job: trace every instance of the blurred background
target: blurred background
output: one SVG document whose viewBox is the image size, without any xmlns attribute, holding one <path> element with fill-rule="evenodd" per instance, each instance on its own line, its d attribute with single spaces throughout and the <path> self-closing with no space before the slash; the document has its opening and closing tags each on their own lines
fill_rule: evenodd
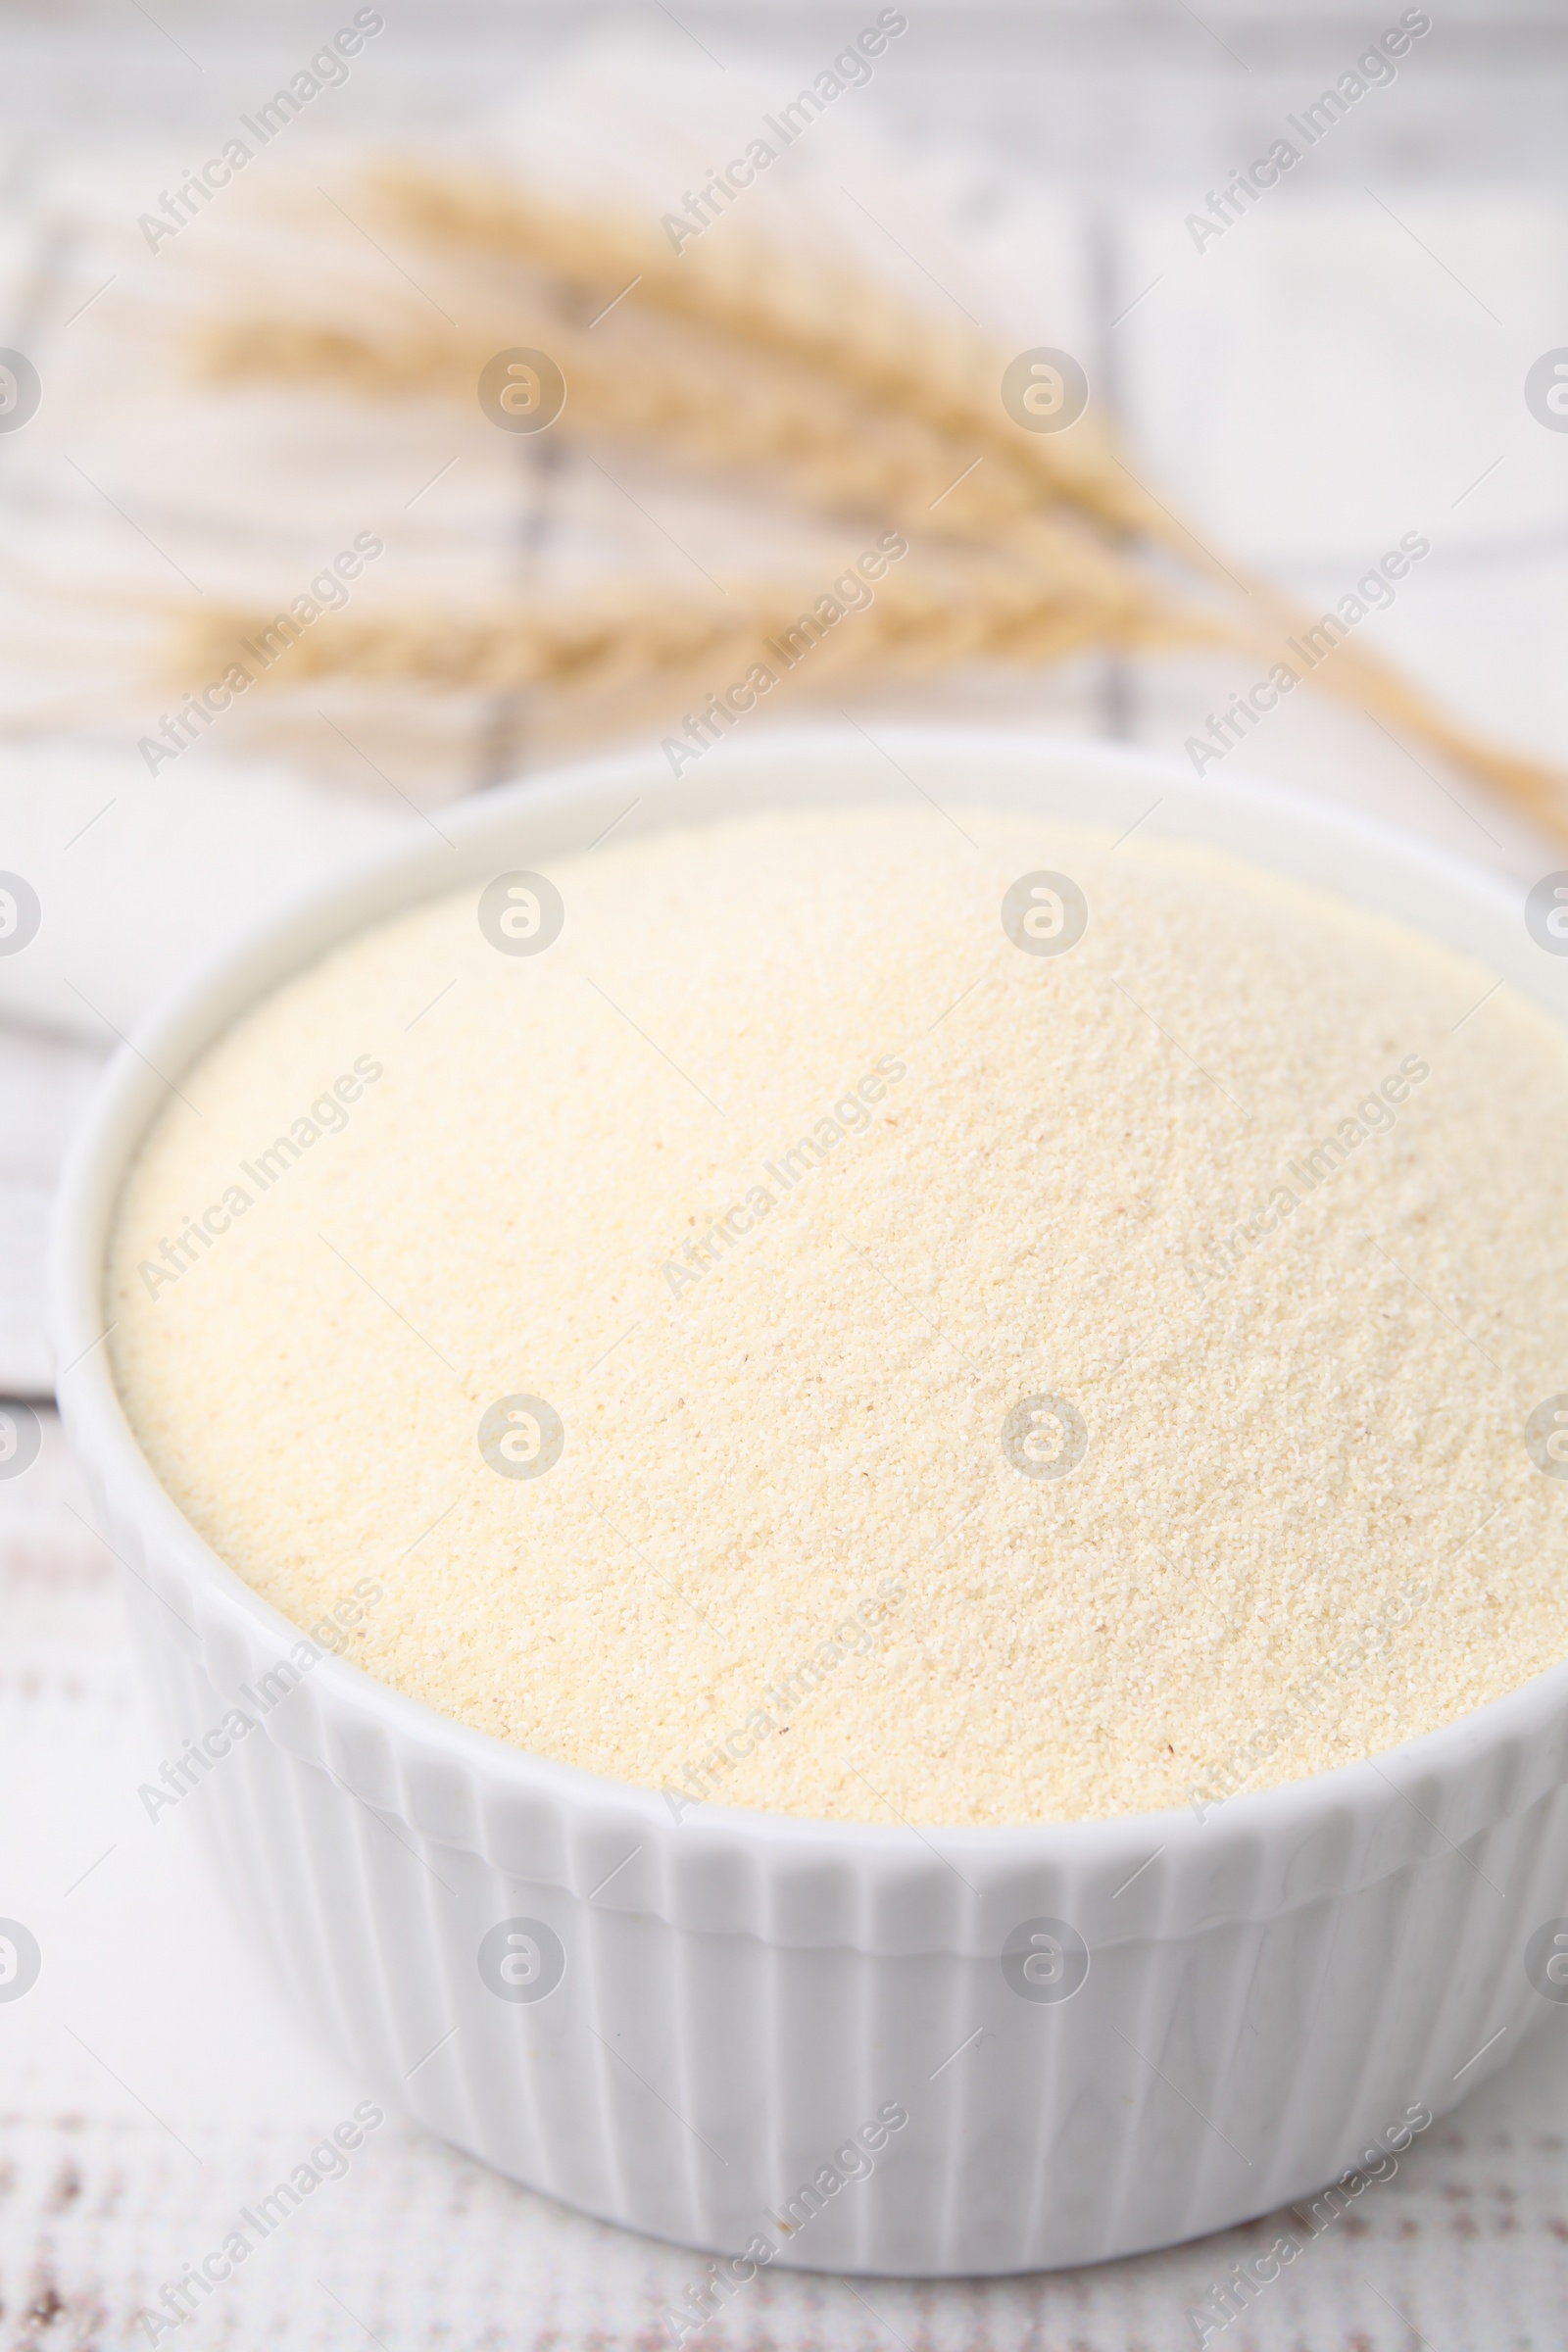
<svg viewBox="0 0 1568 2352">
<path fill-rule="evenodd" d="M 134 2313 L 223 2235 L 223 2219 L 364 2095 L 277 2002 L 200 1874 L 188 1818 L 150 1825 L 134 1790 L 157 1766 L 105 1553 L 58 1439 L 39 1288 L 43 1229 L 60 1154 L 104 1056 L 190 959 L 337 862 L 500 781 L 601 749 L 698 742 L 689 721 L 886 532 L 906 543 L 869 606 L 844 612 L 743 724 L 942 720 L 1106 737 L 1354 804 L 1525 885 L 1568 860 L 1568 19 L 1552 0 L 1420 7 L 760 5 L 207 5 L 0 7 L 0 863 L 30 887 L 39 920 L 0 947 L 0 1392 L 43 1412 L 43 1454 L 0 1491 L 0 1914 L 30 1922 L 47 1963 L 27 2000 L 0 2004 L 7 2165 L 0 2200 L 0 2346 L 145 2341 Z M 394 2125 L 187 2333 L 216 2345 L 657 2345 L 691 2260 L 569 2216 Z M 1567 2067 L 1552 2014 L 1541 2038 L 1231 2331 L 1249 2346 L 1544 2346 L 1568 2296 Z M 1253 2233 L 1073 2278 L 930 2290 L 769 2278 L 705 2342 L 1162 2347 Z M 1226 716 L 1326 612 L 1344 640 L 1269 710 Z"/>
</svg>

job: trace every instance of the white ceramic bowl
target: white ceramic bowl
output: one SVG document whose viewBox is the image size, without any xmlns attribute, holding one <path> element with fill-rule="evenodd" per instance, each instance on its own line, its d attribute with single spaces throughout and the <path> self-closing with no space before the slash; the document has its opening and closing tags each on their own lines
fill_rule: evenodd
<svg viewBox="0 0 1568 2352">
<path fill-rule="evenodd" d="M 1531 1929 L 1568 1906 L 1568 1667 L 1381 1760 L 1220 1805 L 1085 1825 L 924 1831 L 813 1822 L 708 1805 L 675 1814 L 664 1797 L 537 1758 L 448 1721 L 329 1655 L 205 1777 L 191 1804 L 247 1929 L 352 2061 L 434 2131 L 529 2185 L 641 2230 L 742 2258 L 711 2292 L 730 2292 L 759 2260 L 899 2277 L 999 2273 L 1102 2260 L 1215 2230 L 1319 2188 L 1415 2106 L 1441 2113 L 1508 2058 L 1537 2000 L 1522 1960 Z M 910 800 L 906 771 L 945 806 L 989 802 L 1113 825 L 1162 835 L 1217 843 L 1463 947 L 1568 1021 L 1568 967 L 1530 944 L 1517 893 L 1335 808 L 1102 748 L 967 732 L 887 731 L 880 750 L 856 733 L 774 735 L 715 749 L 677 785 L 653 750 L 487 795 L 442 816 L 452 849 L 424 830 L 229 950 L 170 997 L 109 1070 L 63 1183 L 53 1244 L 53 1336 L 65 1419 L 93 1486 L 172 1747 L 204 1737 L 299 1637 L 207 1547 L 160 1487 L 125 1424 L 102 1346 L 101 1269 L 119 1185 L 166 1088 L 254 1000 L 349 933 L 423 896 L 584 848 L 636 799 L 619 834 L 773 804 Z M 1000 1963 L 1005 1939 L 1043 1920 L 1067 1924 L 1028 1972 Z M 1091 1956 L 1079 1985 L 1073 1934 Z"/>
</svg>

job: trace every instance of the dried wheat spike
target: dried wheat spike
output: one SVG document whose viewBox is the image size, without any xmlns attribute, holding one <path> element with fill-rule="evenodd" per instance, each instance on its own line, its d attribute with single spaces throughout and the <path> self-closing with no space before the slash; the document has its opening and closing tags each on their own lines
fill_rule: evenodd
<svg viewBox="0 0 1568 2352">
<path fill-rule="evenodd" d="M 1014 554 L 1053 575 L 1076 575 L 1090 594 L 1117 594 L 1136 563 L 1125 543 L 1067 507 L 1041 508 L 1026 475 L 1004 458 L 979 463 L 923 419 L 876 413 L 858 389 L 837 384 L 792 359 L 759 364 L 724 339 L 704 333 L 698 347 L 633 311 L 593 333 L 558 310 L 536 328 L 567 380 L 568 399 L 554 430 L 572 440 L 625 440 L 679 454 L 696 469 L 745 471 L 792 491 L 797 501 L 832 517 L 876 516 L 913 532 Z M 497 319 L 488 332 L 447 329 L 409 308 L 357 328 L 289 315 L 254 314 L 204 321 L 193 344 L 201 367 L 212 379 L 315 381 L 377 399 L 444 394 L 456 401 L 472 398 L 481 368 L 509 328 Z"/>
<path fill-rule="evenodd" d="M 1043 598 L 1076 595 L 1098 612 L 1118 608 L 1145 612 L 1141 643 L 1152 643 L 1147 615 L 1174 593 L 1140 564 L 1126 545 L 1061 508 L 1019 512 L 1020 482 L 1004 465 L 981 466 L 946 497 L 957 450 L 921 419 L 868 419 L 859 394 L 801 385 L 782 368 L 760 385 L 721 348 L 694 367 L 690 350 L 640 329 L 597 344 L 566 319 L 556 319 L 552 337 L 571 387 L 563 431 L 676 447 L 692 464 L 766 466 L 824 514 L 879 514 L 906 528 L 1014 555 L 1029 564 Z M 316 381 L 377 398 L 434 393 L 468 398 L 489 347 L 485 339 L 427 325 L 389 304 L 364 329 L 285 316 L 218 319 L 201 330 L 202 365 L 217 378 Z M 1558 770 L 1518 756 L 1468 728 L 1393 669 L 1347 639 L 1323 663 L 1315 682 L 1393 726 L 1400 727 L 1498 789 L 1550 830 L 1568 831 L 1568 785 Z M 1286 657 L 1286 640 L 1313 617 L 1267 589 L 1228 611 L 1181 608 L 1163 642 L 1229 644 L 1263 670 Z M 1071 643 L 1127 641 L 1093 621 Z M 880 659 L 880 630 L 860 642 L 864 660 Z M 944 642 L 961 641 L 956 621 Z"/>
<path fill-rule="evenodd" d="M 1285 641 L 1317 618 L 1242 564 L 1216 553 L 1132 474 L 1093 411 L 1067 432 L 1036 436 L 1014 425 L 1000 400 L 1001 356 L 983 333 L 914 311 L 892 290 L 812 255 L 805 259 L 763 244 L 726 220 L 723 231 L 676 253 L 654 225 L 567 210 L 517 184 L 503 189 L 468 174 L 400 165 L 373 173 L 376 194 L 405 228 L 430 239 L 544 269 L 601 302 L 615 295 L 835 373 L 870 399 L 1029 477 L 1043 501 L 1067 500 L 1109 531 L 1145 536 L 1210 579 L 1238 589 L 1251 608 L 1234 634 L 1283 660 Z M 1568 770 L 1515 754 L 1465 725 L 1368 650 L 1348 639 L 1313 676 L 1330 692 L 1411 731 L 1560 834 L 1568 831 Z"/>
<path fill-rule="evenodd" d="M 274 628 L 264 682 L 286 690 L 327 676 L 372 683 L 416 681 L 445 690 L 535 687 L 597 695 L 649 683 L 668 697 L 694 683 L 718 693 L 760 662 L 780 679 L 799 664 L 812 683 L 874 663 L 922 668 L 977 657 L 1039 663 L 1090 643 L 1143 649 L 1213 641 L 1209 616 L 1128 590 L 1114 601 L 1095 602 L 1067 585 L 1051 594 L 1021 569 L 967 564 L 932 566 L 925 574 L 896 568 L 877 583 L 873 601 L 831 622 L 819 613 L 813 594 L 763 582 L 725 601 L 680 597 L 659 582 L 596 593 L 577 601 L 519 601 L 460 614 L 444 610 L 332 614 L 288 644 L 264 614 L 236 610 L 204 614 L 183 629 L 172 658 L 171 678 L 219 673 L 234 660 L 253 667 L 264 630 Z"/>
<path fill-rule="evenodd" d="M 540 268 L 601 301 L 618 296 L 761 347 L 777 357 L 797 357 L 860 389 L 878 410 L 920 417 L 974 455 L 986 450 L 1006 458 L 1045 495 L 1075 502 L 1114 528 L 1176 541 L 1189 562 L 1193 545 L 1171 515 L 1120 466 L 1109 435 L 1092 412 L 1066 433 L 1036 435 L 1015 426 L 1000 403 L 1000 355 L 983 334 L 910 309 L 895 292 L 859 273 L 841 272 L 816 253 L 799 257 L 723 223 L 724 233 L 675 253 L 656 224 L 564 209 L 516 183 L 504 188 L 473 175 L 389 163 L 369 175 L 371 187 L 394 222 L 430 240 Z"/>
<path fill-rule="evenodd" d="M 890 514 L 909 528 L 1014 554 L 1039 568 L 1049 593 L 1071 575 L 1094 605 L 1132 594 L 1133 535 L 1150 537 L 1245 601 L 1204 619 L 1208 642 L 1231 642 L 1267 669 L 1314 615 L 1211 551 L 1130 475 L 1092 415 L 1064 435 L 1027 435 L 1005 418 L 998 396 L 999 357 L 981 338 L 914 314 L 889 291 L 726 235 L 676 257 L 656 235 L 618 220 L 579 217 L 520 191 L 403 167 L 377 175 L 378 192 L 404 227 L 450 245 L 468 268 L 486 256 L 505 265 L 514 299 L 519 272 L 572 385 L 572 427 L 676 447 L 707 466 L 764 465 L 821 511 Z M 487 352 L 469 337 L 389 327 L 383 303 L 378 332 L 280 319 L 216 328 L 206 358 L 214 372 L 325 377 L 369 394 L 404 387 L 465 395 Z M 1332 693 L 1417 735 L 1557 830 L 1564 830 L 1568 786 L 1560 772 L 1481 738 L 1353 640 L 1343 643 L 1313 676 Z M 647 332 L 647 311 L 683 322 L 676 342 Z M 601 329 L 589 325 L 610 298 L 623 296 Z M 511 339 L 497 324 L 491 350 Z M 1173 636 L 1194 641 L 1186 621 Z"/>
</svg>

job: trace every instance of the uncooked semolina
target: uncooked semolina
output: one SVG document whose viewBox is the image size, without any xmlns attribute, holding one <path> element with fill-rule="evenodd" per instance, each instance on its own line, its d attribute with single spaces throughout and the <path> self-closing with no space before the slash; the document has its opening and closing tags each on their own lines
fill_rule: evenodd
<svg viewBox="0 0 1568 2352">
<path fill-rule="evenodd" d="M 1531 1411 L 1565 1388 L 1568 1040 L 1475 962 L 1220 855 L 1013 815 L 870 809 L 769 814 L 624 840 L 548 865 L 564 918 L 529 884 L 456 890 L 350 940 L 254 1007 L 178 1082 L 126 1181 L 110 1266 L 116 1374 L 132 1425 L 164 1484 L 218 1553 L 293 1621 L 312 1626 L 371 1576 L 383 1594 L 346 1640 L 358 1665 L 439 1711 L 544 1756 L 687 1798 L 841 1820 L 989 1825 L 1107 1816 L 1261 1788 L 1373 1754 L 1508 1691 L 1568 1655 L 1568 1486 L 1537 1467 L 1525 1435 Z"/>
</svg>

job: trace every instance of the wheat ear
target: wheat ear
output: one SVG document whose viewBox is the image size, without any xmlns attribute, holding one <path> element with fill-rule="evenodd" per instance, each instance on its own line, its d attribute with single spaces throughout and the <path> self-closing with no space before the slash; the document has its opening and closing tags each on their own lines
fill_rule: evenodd
<svg viewBox="0 0 1568 2352">
<path fill-rule="evenodd" d="M 858 394 L 810 383 L 808 398 L 786 397 L 777 381 L 760 388 L 722 352 L 708 368 L 673 366 L 658 337 L 591 344 L 581 330 L 557 320 L 553 337 L 572 387 L 562 429 L 668 445 L 710 466 L 764 465 L 783 474 L 806 502 L 827 514 L 880 513 L 907 528 L 1012 550 L 1038 572 L 1047 601 L 1072 586 L 1101 614 L 1119 606 L 1146 612 L 1153 590 L 1127 552 L 1070 510 L 1016 511 L 1017 476 L 983 466 L 947 495 L 959 452 L 922 419 L 867 420 Z M 467 335 L 411 326 L 406 316 L 392 315 L 380 333 L 281 316 L 219 320 L 201 330 L 201 363 L 214 377 L 317 380 L 377 397 L 432 391 L 456 399 L 470 391 L 487 351 Z M 1346 640 L 1325 659 L 1316 682 L 1392 727 L 1401 729 L 1498 789 L 1548 830 L 1568 834 L 1568 787 L 1559 771 L 1510 752 L 1464 724 L 1395 670 Z M 1313 617 L 1264 588 L 1247 607 L 1213 610 L 1200 630 L 1189 610 L 1166 633 L 1169 644 L 1228 645 L 1265 670 L 1280 661 L 1300 662 L 1287 642 L 1310 626 Z M 1127 643 L 1099 619 L 1079 642 Z M 876 659 L 881 642 L 875 633 L 858 641 L 864 659 Z"/>
<path fill-rule="evenodd" d="M 812 683 L 873 662 L 921 668 L 976 657 L 1039 663 L 1095 642 L 1145 651 L 1213 641 L 1209 616 L 1143 596 L 1097 604 L 1067 585 L 1048 596 L 1028 573 L 994 565 L 945 563 L 926 576 L 895 569 L 878 583 L 873 601 L 830 623 L 814 611 L 812 596 L 763 582 L 725 603 L 678 597 L 659 583 L 594 594 L 576 602 L 518 600 L 468 612 L 402 611 L 378 615 L 332 613 L 285 646 L 274 629 L 264 682 L 284 688 L 330 676 L 370 684 L 416 681 L 441 689 L 548 687 L 590 696 L 645 687 L 667 699 L 695 685 L 710 695 L 723 691 L 760 662 L 780 678 L 799 662 Z M 233 661 L 251 667 L 268 619 L 251 611 L 221 611 L 187 624 L 172 652 L 171 676 L 220 674 Z"/>
<path fill-rule="evenodd" d="M 1119 596 L 1139 567 L 1127 550 L 1070 508 L 1040 510 L 1032 504 L 1028 478 L 1004 462 L 975 469 L 963 451 L 923 419 L 874 414 L 860 393 L 789 360 L 760 368 L 717 337 L 672 351 L 667 334 L 635 316 L 597 337 L 557 313 L 549 320 L 550 355 L 565 375 L 569 394 L 556 429 L 568 439 L 621 439 L 678 453 L 707 471 L 755 468 L 787 485 L 799 502 L 829 517 L 877 516 L 909 532 L 1015 555 L 1054 576 L 1075 575 L 1090 597 Z M 202 322 L 192 345 L 200 368 L 213 380 L 315 380 L 377 399 L 434 393 L 468 399 L 497 344 L 483 335 L 428 325 L 410 309 L 374 329 L 279 314 L 248 314 Z"/>
<path fill-rule="evenodd" d="M 414 234 L 548 270 L 596 301 L 614 295 L 821 368 L 904 416 L 920 418 L 951 441 L 1006 463 L 1033 481 L 1041 503 L 1067 502 L 1111 533 L 1148 537 L 1211 581 L 1238 589 L 1252 609 L 1231 633 L 1272 662 L 1288 659 L 1287 640 L 1314 626 L 1320 617 L 1208 544 L 1131 474 L 1110 436 L 1091 414 L 1065 434 L 1026 434 L 1007 417 L 999 398 L 1000 356 L 982 334 L 913 312 L 890 290 L 818 262 L 803 262 L 724 227 L 725 233 L 675 253 L 659 233 L 612 217 L 571 212 L 519 187 L 499 190 L 468 175 L 401 167 L 379 170 L 372 182 L 390 214 Z M 1568 772 L 1515 753 L 1467 725 L 1375 656 L 1347 639 L 1324 663 L 1318 682 L 1337 696 L 1410 731 L 1461 767 L 1491 783 L 1556 833 L 1568 833 Z"/>
</svg>

